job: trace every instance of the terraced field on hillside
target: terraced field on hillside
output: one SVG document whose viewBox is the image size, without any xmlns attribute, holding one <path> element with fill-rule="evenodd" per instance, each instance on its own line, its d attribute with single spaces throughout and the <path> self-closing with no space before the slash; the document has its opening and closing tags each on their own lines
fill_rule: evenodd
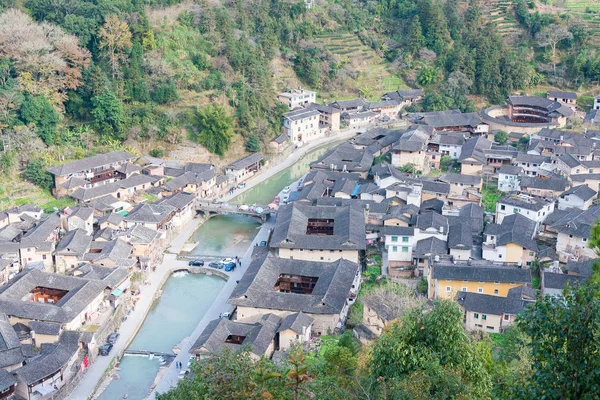
<svg viewBox="0 0 600 400">
<path fill-rule="evenodd" d="M 407 87 L 401 79 L 393 75 L 389 70 L 389 63 L 382 58 L 371 48 L 363 44 L 356 35 L 348 33 L 327 33 L 314 38 L 314 42 L 322 44 L 325 49 L 336 57 L 338 61 L 350 64 L 355 69 L 360 72 L 357 79 L 347 81 L 346 87 L 332 91 L 329 95 L 333 98 L 345 98 L 356 97 L 361 90 L 363 95 L 370 99 L 379 99 L 382 93 Z"/>
<path fill-rule="evenodd" d="M 498 0 L 489 4 L 489 9 L 488 20 L 490 24 L 494 25 L 499 33 L 504 37 L 515 38 L 520 35 L 523 31 L 518 22 L 515 15 L 512 1 L 508 0 Z"/>
<path fill-rule="evenodd" d="M 600 0 L 566 0 L 566 9 L 572 13 L 572 14 L 581 18 L 588 24 L 588 28 L 593 37 L 593 38 L 596 43 L 600 43 Z"/>
</svg>

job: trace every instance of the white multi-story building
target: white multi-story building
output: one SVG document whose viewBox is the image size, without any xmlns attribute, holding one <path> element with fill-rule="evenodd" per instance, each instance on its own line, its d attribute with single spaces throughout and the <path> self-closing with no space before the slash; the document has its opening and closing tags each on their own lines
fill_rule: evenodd
<svg viewBox="0 0 600 400">
<path fill-rule="evenodd" d="M 555 203 L 543 199 L 521 194 L 513 194 L 501 198 L 496 204 L 496 224 L 501 224 L 505 217 L 513 214 L 518 213 L 536 222 L 536 230 L 538 229 L 540 224 L 555 210 Z"/>
<path fill-rule="evenodd" d="M 301 108 L 284 114 L 283 119 L 283 130 L 291 140 L 296 147 L 312 141 L 321 137 L 325 134 L 325 129 L 320 129 L 320 114 L 318 110 Z"/>
<path fill-rule="evenodd" d="M 305 90 L 301 88 L 297 89 L 294 89 L 290 91 L 279 94 L 278 99 L 280 102 L 288 106 L 292 110 L 300 106 L 306 105 L 310 103 L 316 103 L 316 92 Z"/>
<path fill-rule="evenodd" d="M 518 191 L 519 189 L 520 176 L 522 173 L 522 169 L 517 166 L 507 166 L 505 165 L 500 168 L 498 172 L 498 190 L 505 192 Z"/>
</svg>

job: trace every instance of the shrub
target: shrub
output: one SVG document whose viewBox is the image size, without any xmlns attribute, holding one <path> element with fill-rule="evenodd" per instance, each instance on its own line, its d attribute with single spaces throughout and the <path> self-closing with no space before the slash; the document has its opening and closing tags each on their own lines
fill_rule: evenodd
<svg viewBox="0 0 600 400">
<path fill-rule="evenodd" d="M 152 149 L 150 153 L 151 156 L 154 157 L 160 158 L 164 156 L 164 151 L 163 149 L 155 148 L 156 149 Z"/>
</svg>

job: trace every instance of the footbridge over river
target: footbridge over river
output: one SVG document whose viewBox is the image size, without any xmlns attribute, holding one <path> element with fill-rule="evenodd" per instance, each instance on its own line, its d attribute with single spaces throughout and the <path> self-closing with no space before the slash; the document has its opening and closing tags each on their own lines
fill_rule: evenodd
<svg viewBox="0 0 600 400">
<path fill-rule="evenodd" d="M 263 223 L 272 215 L 276 214 L 276 210 L 268 208 L 267 206 L 259 205 L 248 206 L 248 208 L 226 203 L 198 202 L 196 206 L 197 212 L 203 213 L 206 219 L 216 215 L 229 214 L 235 214 L 248 216 L 258 220 Z M 257 209 L 262 210 L 261 212 L 256 212 Z"/>
</svg>

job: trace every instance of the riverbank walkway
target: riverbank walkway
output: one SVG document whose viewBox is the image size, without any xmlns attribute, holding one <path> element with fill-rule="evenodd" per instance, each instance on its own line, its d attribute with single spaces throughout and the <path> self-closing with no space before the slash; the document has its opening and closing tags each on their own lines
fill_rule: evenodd
<svg viewBox="0 0 600 400">
<path fill-rule="evenodd" d="M 170 246 L 165 253 L 162 263 L 148 277 L 150 284 L 141 286 L 141 294 L 134 311 L 130 313 L 119 329 L 120 336 L 113 348 L 110 356 L 98 358 L 87 370 L 84 376 L 68 398 L 75 400 L 87 400 L 91 398 L 104 379 L 112 364 L 114 359 L 119 357 L 129 345 L 144 321 L 163 282 L 172 270 L 183 268 L 187 266 L 187 260 L 178 260 L 177 256 L 181 251 L 184 245 L 203 220 L 199 219 L 194 219 L 172 240 Z M 246 253 L 242 259 L 243 268 L 238 268 L 230 274 L 230 278 L 205 315 L 190 336 L 181 343 L 181 350 L 176 359 L 186 367 L 190 357 L 189 350 L 209 322 L 219 316 L 228 306 L 226 302 L 236 284 L 236 280 L 240 279 L 250 262 L 254 244 L 263 240 L 267 240 L 269 230 L 275 225 L 272 217 L 264 224 Z M 373 125 L 347 130 L 333 136 L 329 136 L 294 150 L 288 157 L 265 169 L 258 175 L 247 181 L 245 188 L 225 196 L 220 200 L 226 202 L 243 193 L 292 165 L 313 149 L 331 143 L 344 140 L 354 136 L 359 132 L 368 130 L 377 126 L 385 127 L 386 125 Z M 167 391 L 178 383 L 179 370 L 178 371 L 173 362 L 158 381 L 156 389 L 148 398 L 154 398 L 154 392 L 161 393 Z"/>
<path fill-rule="evenodd" d="M 275 219 L 271 218 L 264 224 L 244 255 L 241 259 L 242 267 L 236 269 L 230 273 L 230 278 L 194 330 L 189 337 L 185 338 L 180 344 L 180 350 L 174 361 L 180 361 L 186 369 L 191 356 L 189 352 L 192 346 L 206 327 L 210 321 L 219 318 L 220 314 L 230 309 L 232 306 L 226 303 L 237 283 L 235 281 L 240 280 L 246 269 L 250 263 L 252 253 L 256 244 L 268 238 L 269 230 L 274 227 Z M 156 393 L 163 393 L 176 386 L 179 381 L 179 369 L 175 368 L 175 363 L 171 363 L 167 369 L 158 373 L 163 375 L 157 378 L 158 382 L 154 390 L 148 398 L 154 399 Z"/>
<path fill-rule="evenodd" d="M 127 320 L 122 323 L 119 331 L 120 335 L 109 356 L 99 356 L 96 360 L 87 370 L 84 376 L 68 398 L 74 400 L 87 400 L 92 396 L 104 377 L 113 359 L 121 355 L 133 338 L 144 321 L 164 278 L 179 264 L 187 265 L 187 261 L 177 261 L 176 257 L 187 240 L 203 221 L 199 219 L 194 219 L 180 232 L 174 238 L 169 249 L 170 253 L 165 253 L 163 261 L 154 271 L 149 273 L 148 278 L 150 285 L 140 285 L 140 295 L 134 311 L 129 314 Z"/>
<path fill-rule="evenodd" d="M 308 153 L 316 148 L 335 142 L 344 140 L 352 137 L 356 135 L 360 132 L 364 132 L 375 127 L 386 127 L 391 124 L 372 124 L 364 127 L 351 129 L 343 131 L 338 134 L 322 138 L 296 149 L 287 157 L 281 161 L 275 160 L 277 162 L 274 166 L 273 163 L 259 174 L 246 181 L 246 186 L 242 189 L 235 190 L 233 194 L 224 195 L 220 200 L 226 202 L 251 189 L 269 178 L 294 164 Z"/>
</svg>

